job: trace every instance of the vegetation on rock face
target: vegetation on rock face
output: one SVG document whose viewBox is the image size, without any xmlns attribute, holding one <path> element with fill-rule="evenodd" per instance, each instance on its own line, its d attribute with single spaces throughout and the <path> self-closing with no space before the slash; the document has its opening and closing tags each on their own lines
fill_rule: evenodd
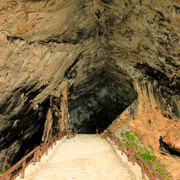
<svg viewBox="0 0 180 180">
<path fill-rule="evenodd" d="M 167 180 L 169 179 L 167 174 L 166 167 L 165 165 L 161 163 L 159 159 L 153 154 L 153 150 L 152 150 L 151 146 L 145 147 L 145 145 L 143 145 L 141 141 L 141 138 L 136 132 L 130 131 L 126 132 L 121 132 L 121 134 L 119 138 L 124 144 L 126 146 L 130 146 L 136 150 L 140 156 L 154 168 L 163 178 Z M 137 161 L 141 161 L 140 160 L 135 154 L 134 156 Z M 151 172 L 147 172 L 151 175 L 152 175 Z"/>
<path fill-rule="evenodd" d="M 3 174 L 9 170 L 11 168 L 9 166 L 5 166 L 5 171 L 1 172 L 0 173 L 1 174 Z"/>
</svg>

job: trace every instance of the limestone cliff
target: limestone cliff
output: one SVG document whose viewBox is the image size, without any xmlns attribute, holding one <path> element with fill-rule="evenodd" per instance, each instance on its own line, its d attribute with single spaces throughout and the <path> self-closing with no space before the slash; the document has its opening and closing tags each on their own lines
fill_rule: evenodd
<svg viewBox="0 0 180 180">
<path fill-rule="evenodd" d="M 179 153 L 179 137 L 180 99 L 179 95 L 180 89 L 180 73 L 179 69 L 180 61 L 180 0 L 70 0 L 8 0 L 1 0 L 0 5 L 0 82 L 1 87 L 0 94 L 0 158 L 0 166 L 10 163 L 10 166 L 34 147 L 41 142 L 45 125 L 46 115 L 50 106 L 50 98 L 54 92 L 59 91 L 59 86 L 63 80 L 67 80 L 69 84 L 68 104 L 71 124 L 72 128 L 77 127 L 80 133 L 94 133 L 96 126 L 105 128 L 129 106 L 131 110 L 130 124 L 143 136 L 144 141 L 151 144 L 155 143 L 153 147 L 158 151 L 160 147 L 159 140 L 162 136 L 162 141 Z M 137 99 L 137 104 L 135 109 L 130 105 Z"/>
</svg>

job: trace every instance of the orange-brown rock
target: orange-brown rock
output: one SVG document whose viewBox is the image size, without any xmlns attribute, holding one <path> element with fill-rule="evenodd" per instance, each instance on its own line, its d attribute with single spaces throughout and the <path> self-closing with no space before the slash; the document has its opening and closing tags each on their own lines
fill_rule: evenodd
<svg viewBox="0 0 180 180">
<path fill-rule="evenodd" d="M 53 119 L 52 112 L 51 108 L 49 108 L 46 116 L 46 122 L 45 120 L 44 130 L 42 138 L 42 140 L 45 144 L 52 136 L 52 127 Z"/>
<path fill-rule="evenodd" d="M 163 140 L 168 146 L 176 151 L 178 151 L 180 154 L 180 129 L 178 121 L 177 123 L 173 123 L 174 126 L 167 131 L 164 138 L 163 139 Z"/>
<path fill-rule="evenodd" d="M 179 147 L 180 133 L 179 135 L 180 130 L 180 126 L 179 121 L 176 117 L 176 119 L 168 118 L 164 116 L 163 104 L 159 103 L 162 101 L 161 96 L 156 100 L 152 84 L 149 83 L 147 86 L 140 86 L 139 82 L 135 81 L 134 86 L 138 94 L 138 99 L 121 114 L 114 122 L 109 128 L 117 133 L 125 124 L 130 130 L 132 130 L 138 133 L 142 139 L 143 143 L 147 146 L 149 145 L 153 148 L 154 154 L 160 158 L 162 162 L 167 165 L 167 170 L 171 173 L 171 177 L 173 180 L 178 179 L 180 175 L 179 171 L 180 167 L 180 161 L 178 157 Z M 167 146 L 164 144 L 166 142 Z M 173 152 L 170 150 L 174 150 Z"/>
<path fill-rule="evenodd" d="M 63 80 L 59 87 L 59 89 L 52 94 L 50 100 L 50 107 L 48 110 L 44 127 L 44 133 L 43 131 L 42 141 L 45 143 L 54 135 L 58 132 L 64 132 L 66 133 L 68 138 L 70 138 L 71 133 L 71 129 L 69 120 L 68 103 L 67 99 L 68 91 L 68 82 Z"/>
<path fill-rule="evenodd" d="M 68 103 L 68 91 L 69 83 L 67 81 L 63 81 L 60 86 L 59 88 L 60 94 L 60 98 L 61 104 L 60 106 L 61 116 L 59 120 L 60 131 L 65 131 L 67 133 L 67 137 L 70 138 L 71 132 L 70 122 L 69 118 Z"/>
</svg>

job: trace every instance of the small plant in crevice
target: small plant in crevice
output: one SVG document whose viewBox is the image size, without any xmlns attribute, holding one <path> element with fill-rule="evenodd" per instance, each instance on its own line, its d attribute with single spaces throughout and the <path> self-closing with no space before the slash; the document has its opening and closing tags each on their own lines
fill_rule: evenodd
<svg viewBox="0 0 180 180">
<path fill-rule="evenodd" d="M 138 102 L 138 98 L 135 98 L 133 103 L 137 103 Z"/>
<path fill-rule="evenodd" d="M 151 146 L 145 147 L 145 145 L 141 142 L 141 138 L 137 133 L 132 131 L 127 131 L 129 132 L 121 132 L 119 139 L 122 141 L 125 146 L 130 146 L 136 150 L 141 157 L 155 169 L 158 173 L 160 175 L 166 180 L 168 180 L 169 179 L 167 174 L 166 167 L 165 165 L 161 163 L 159 159 L 153 154 L 153 150 Z M 152 172 L 148 171 L 148 169 L 145 165 L 145 168 L 149 174 L 151 176 L 152 176 Z M 135 159 L 139 162 L 140 162 L 140 159 L 135 155 L 134 154 Z"/>
<path fill-rule="evenodd" d="M 0 172 L 0 174 L 3 174 L 9 170 L 11 168 L 9 166 L 5 166 L 5 171 Z"/>
</svg>

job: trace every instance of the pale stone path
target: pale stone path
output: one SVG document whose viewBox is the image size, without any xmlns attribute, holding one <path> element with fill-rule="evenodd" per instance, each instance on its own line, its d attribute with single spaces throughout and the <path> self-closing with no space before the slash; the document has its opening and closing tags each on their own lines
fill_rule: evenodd
<svg viewBox="0 0 180 180">
<path fill-rule="evenodd" d="M 134 175 L 127 165 L 124 164 L 116 155 L 107 141 L 96 137 L 95 135 L 81 135 L 77 134 L 76 137 L 69 139 L 65 138 L 57 143 L 57 145 L 53 147 L 53 150 L 49 150 L 48 156 L 44 155 L 42 158 L 40 163 L 36 163 L 35 167 L 32 164 L 26 169 L 25 174 L 25 180 L 70 180 L 72 179 L 77 180 L 132 180 L 136 179 Z M 21 179 L 20 176 L 15 179 Z"/>
</svg>

